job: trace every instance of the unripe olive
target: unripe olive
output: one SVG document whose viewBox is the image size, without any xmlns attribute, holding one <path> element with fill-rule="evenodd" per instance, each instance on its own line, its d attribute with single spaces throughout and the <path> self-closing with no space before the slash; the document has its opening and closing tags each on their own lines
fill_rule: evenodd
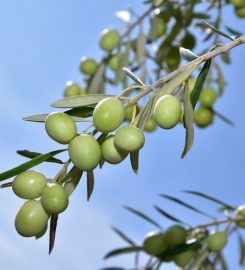
<svg viewBox="0 0 245 270">
<path fill-rule="evenodd" d="M 240 7 L 245 5 L 245 0 L 230 0 L 231 3 L 236 7 Z"/>
<path fill-rule="evenodd" d="M 91 75 L 95 73 L 97 69 L 97 64 L 95 60 L 91 58 L 86 57 L 82 57 L 84 58 L 81 58 L 79 67 L 81 72 L 87 75 Z"/>
<path fill-rule="evenodd" d="M 144 130 L 148 132 L 153 132 L 156 128 L 157 126 L 155 121 L 153 117 L 151 117 L 147 120 Z"/>
<path fill-rule="evenodd" d="M 203 106 L 210 107 L 213 105 L 217 98 L 217 94 L 215 90 L 212 88 L 209 87 L 207 88 L 202 89 L 199 99 Z"/>
<path fill-rule="evenodd" d="M 183 252 L 174 256 L 174 262 L 180 267 L 184 267 L 190 263 L 193 258 L 197 255 L 196 251 L 192 250 L 187 250 Z"/>
<path fill-rule="evenodd" d="M 116 47 L 119 46 L 120 42 L 120 36 L 117 30 L 108 28 L 109 29 L 104 29 L 101 34 L 100 39 L 100 47 L 105 50 L 107 51 L 111 51 L 112 50 Z"/>
<path fill-rule="evenodd" d="M 67 208 L 69 201 L 68 196 L 66 191 L 61 185 L 54 183 L 52 184 L 51 184 L 44 189 L 42 193 L 41 200 L 42 205 L 46 212 L 50 214 L 58 214 L 62 212 Z"/>
<path fill-rule="evenodd" d="M 170 247 L 174 247 L 181 244 L 185 243 L 187 236 L 187 232 L 185 228 L 183 226 L 179 225 L 174 225 L 167 229 L 165 233 L 166 241 Z"/>
<path fill-rule="evenodd" d="M 167 129 L 173 128 L 179 121 L 182 113 L 182 109 L 179 101 L 175 96 L 169 95 L 165 95 L 161 97 L 160 97 L 157 102 L 154 109 L 154 118 L 158 126 Z"/>
<path fill-rule="evenodd" d="M 119 67 L 119 61 L 120 55 L 118 54 L 111 56 L 108 62 L 109 67 L 114 71 L 117 71 Z"/>
<path fill-rule="evenodd" d="M 44 231 L 42 231 L 36 235 L 35 236 L 36 239 L 39 239 L 44 236 L 48 228 L 48 224 L 46 224 L 46 225 L 43 230 Z"/>
<path fill-rule="evenodd" d="M 84 171 L 87 171 L 92 170 L 99 164 L 101 157 L 101 151 L 100 146 L 93 136 L 86 134 L 82 134 L 82 135 L 75 137 L 70 143 L 68 147 L 68 150 L 70 158 L 74 165 Z"/>
<path fill-rule="evenodd" d="M 114 141 L 114 135 L 110 135 L 103 143 L 102 142 L 101 151 L 103 159 L 112 164 L 117 164 L 124 160 L 128 153 L 128 152 L 121 150 L 115 146 Z"/>
<path fill-rule="evenodd" d="M 45 176 L 41 173 L 37 171 L 31 170 L 29 170 L 22 173 L 21 173 L 15 177 L 12 184 L 12 188 L 15 194 L 21 198 L 26 199 L 35 199 L 41 196 L 41 194 L 47 183 L 47 180 Z"/>
<path fill-rule="evenodd" d="M 217 252 L 224 248 L 227 243 L 227 237 L 225 232 L 221 231 L 212 231 L 208 237 L 207 242 L 209 250 L 216 252 Z"/>
<path fill-rule="evenodd" d="M 240 7 L 236 7 L 235 10 L 236 15 L 241 18 L 244 18 L 245 16 L 245 3 L 244 5 Z"/>
<path fill-rule="evenodd" d="M 187 49 L 188 49 L 192 50 L 195 46 L 196 42 L 195 37 L 189 32 L 188 31 L 182 39 L 181 42 L 181 46 Z"/>
<path fill-rule="evenodd" d="M 130 105 L 132 106 L 128 106 L 125 110 L 125 115 L 124 120 L 126 120 L 130 122 L 132 119 L 135 105 Z M 139 111 L 139 108 L 136 104 L 136 116 Z"/>
<path fill-rule="evenodd" d="M 66 84 L 64 91 L 64 97 L 68 97 L 80 95 L 80 90 L 81 90 L 79 85 L 76 83 L 74 83 L 70 81 L 69 80 Z"/>
<path fill-rule="evenodd" d="M 241 217 L 239 218 L 244 218 L 244 220 L 240 221 L 238 221 L 236 222 L 237 226 L 242 227 L 240 228 L 245 228 L 245 205 L 242 205 L 238 207 L 235 213 L 235 217 L 237 218 Z"/>
<path fill-rule="evenodd" d="M 30 237 L 35 236 L 39 234 L 44 230 L 47 225 L 48 220 L 49 216 L 45 210 L 43 208 L 41 202 L 33 200 L 29 200 L 22 205 L 17 214 L 15 220 L 15 227 L 18 233 L 23 236 L 26 237 Z"/>
<path fill-rule="evenodd" d="M 145 237 L 143 243 L 143 248 L 145 252 L 153 256 L 160 254 L 166 250 L 167 250 L 168 246 L 165 240 L 165 236 L 164 233 L 160 232 L 149 232 Z"/>
<path fill-rule="evenodd" d="M 97 130 L 101 131 L 102 132 L 109 132 L 113 131 L 118 128 L 121 124 L 123 122 L 125 113 L 123 112 L 125 111 L 124 107 L 122 103 L 119 99 L 115 98 L 106 98 L 102 100 L 96 105 L 96 106 L 93 113 L 93 122 Z"/>
<path fill-rule="evenodd" d="M 77 134 L 77 128 L 75 123 L 73 119 L 68 115 L 62 112 L 55 112 L 50 114 L 49 114 L 45 122 L 45 127 L 46 131 L 51 138 L 56 141 L 62 144 L 68 144 Z"/>
<path fill-rule="evenodd" d="M 115 144 L 115 146 L 122 150 L 129 152 L 135 151 L 141 149 L 143 146 L 145 141 L 144 134 L 140 129 L 134 126 L 130 125 L 126 125 L 117 130 L 114 140 Z"/>
<path fill-rule="evenodd" d="M 179 49 L 178 47 L 172 46 L 169 50 L 167 54 L 167 65 L 170 70 L 174 70 L 175 69 L 179 66 L 181 58 L 180 56 Z"/>
<path fill-rule="evenodd" d="M 192 78 L 190 77 L 187 81 L 188 91 L 190 95 L 193 90 L 196 82 L 196 78 Z"/>
<path fill-rule="evenodd" d="M 194 120 L 196 124 L 200 127 L 205 127 L 212 123 L 213 119 L 213 114 L 211 110 L 207 108 L 203 107 L 202 107 L 198 109 L 194 112 Z"/>
</svg>

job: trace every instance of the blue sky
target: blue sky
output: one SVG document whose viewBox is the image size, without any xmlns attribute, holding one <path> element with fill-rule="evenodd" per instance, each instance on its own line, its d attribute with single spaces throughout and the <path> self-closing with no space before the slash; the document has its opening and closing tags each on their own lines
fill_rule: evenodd
<svg viewBox="0 0 245 270">
<path fill-rule="evenodd" d="M 216 104 L 216 109 L 228 116 L 236 123 L 235 127 L 230 127 L 216 118 L 213 126 L 204 130 L 196 129 L 195 145 L 184 161 L 180 157 L 184 142 L 184 130 L 180 127 L 170 131 L 160 131 L 146 136 L 146 144 L 141 152 L 139 176 L 135 176 L 131 171 L 129 160 L 117 166 L 107 165 L 101 170 L 96 170 L 96 187 L 91 201 L 86 203 L 85 184 L 83 180 L 71 199 L 69 209 L 61 215 L 54 252 L 51 256 L 47 256 L 48 240 L 47 236 L 37 241 L 19 237 L 14 228 L 14 216 L 22 202 L 6 189 L 1 191 L 0 202 L 1 223 L 0 234 L 0 251 L 1 265 L 6 268 L 23 270 L 36 269 L 81 269 L 92 270 L 108 265 L 132 266 L 132 257 L 122 257 L 106 262 L 102 260 L 103 255 L 111 248 L 125 245 L 110 229 L 111 224 L 123 229 L 139 243 L 147 232 L 154 229 L 128 213 L 120 207 L 126 204 L 139 209 L 153 216 L 166 227 L 171 223 L 156 214 L 152 209 L 152 204 L 157 204 L 172 213 L 176 213 L 183 219 L 195 225 L 208 220 L 158 198 L 157 193 L 165 193 L 188 200 L 205 210 L 215 209 L 215 205 L 184 195 L 180 191 L 184 189 L 192 189 L 206 192 L 237 205 L 244 204 L 244 167 L 245 153 L 244 138 L 245 132 L 244 117 L 245 113 L 244 100 L 244 67 L 245 45 L 232 50 L 232 65 L 223 67 L 228 83 L 225 94 Z M 52 111 L 49 104 L 61 96 L 66 80 L 72 80 L 80 82 L 82 78 L 78 71 L 79 59 L 85 55 L 92 56 L 98 59 L 102 54 L 98 46 L 98 37 L 103 28 L 111 26 L 116 27 L 122 32 L 123 24 L 113 15 L 116 11 L 124 9 L 130 5 L 140 13 L 144 8 L 139 1 L 128 0 L 114 1 L 73 1 L 30 1 L 10 0 L 0 2 L 0 34 L 1 38 L 0 49 L 0 102 L 1 122 L 0 158 L 1 162 L 0 171 L 4 171 L 26 160 L 14 154 L 17 149 L 27 149 L 45 152 L 61 147 L 56 143 L 50 140 L 46 134 L 42 124 L 34 124 L 23 122 L 20 117 L 32 114 Z M 245 22 L 234 18 L 232 10 L 227 8 L 224 15 L 225 21 L 238 30 L 244 30 Z M 226 251 L 230 258 L 231 269 L 237 269 L 237 244 L 232 240 Z M 55 165 L 46 164 L 37 168 L 51 178 L 59 168 Z M 172 265 L 168 269 L 175 269 Z"/>
</svg>

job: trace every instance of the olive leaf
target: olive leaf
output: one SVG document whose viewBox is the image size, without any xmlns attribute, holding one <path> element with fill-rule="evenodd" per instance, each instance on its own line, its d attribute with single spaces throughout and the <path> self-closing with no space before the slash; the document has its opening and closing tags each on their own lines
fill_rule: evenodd
<svg viewBox="0 0 245 270">
<path fill-rule="evenodd" d="M 0 181 L 2 181 L 9 178 L 21 173 L 35 166 L 36 166 L 50 158 L 58 154 L 67 150 L 68 149 L 63 149 L 54 151 L 44 154 L 42 154 L 22 164 L 0 174 Z"/>
<path fill-rule="evenodd" d="M 94 112 L 95 105 L 89 105 L 91 106 L 86 106 L 74 108 L 69 110 L 66 110 L 65 113 L 71 116 L 74 116 L 84 118 L 88 117 L 93 115 L 93 110 Z"/>
<path fill-rule="evenodd" d="M 91 94 L 103 94 L 104 92 L 103 88 L 104 82 L 104 77 L 105 65 L 103 64 L 101 64 L 97 70 L 90 83 L 88 88 L 88 92 Z"/>
<path fill-rule="evenodd" d="M 49 114 L 37 114 L 28 116 L 21 118 L 25 121 L 36 122 L 45 122 L 47 117 L 48 117 Z M 76 116 L 71 116 L 72 119 L 76 122 L 91 122 L 91 120 L 88 120 L 88 119 Z"/>
<path fill-rule="evenodd" d="M 224 91 L 225 83 L 224 77 L 222 71 L 222 70 L 219 64 L 216 63 L 215 65 L 217 72 L 219 91 L 219 95 L 222 95 Z"/>
<path fill-rule="evenodd" d="M 114 232 L 125 241 L 129 244 L 133 246 L 134 246 L 136 245 L 134 241 L 130 239 L 127 235 L 117 228 L 112 226 L 113 227 L 111 227 Z"/>
<path fill-rule="evenodd" d="M 115 249 L 109 252 L 105 255 L 104 259 L 107 259 L 114 256 L 122 255 L 130 253 L 139 252 L 137 251 L 142 251 L 142 247 L 138 246 L 128 246 L 130 247 L 126 247 Z"/>
<path fill-rule="evenodd" d="M 54 246 L 56 233 L 58 219 L 58 215 L 56 214 L 52 215 L 51 214 L 50 223 L 49 241 L 49 253 L 50 255 L 52 251 Z"/>
<path fill-rule="evenodd" d="M 12 182 L 8 182 L 0 185 L 0 189 L 3 188 L 11 187 L 13 182 L 11 181 Z"/>
<path fill-rule="evenodd" d="M 136 173 L 134 174 L 138 174 L 139 162 L 139 150 L 135 150 L 137 151 L 130 152 L 130 158 L 131 166 L 133 170 Z"/>
<path fill-rule="evenodd" d="M 100 101 L 108 97 L 114 97 L 114 95 L 98 94 L 87 94 L 89 95 L 74 96 L 61 99 L 58 100 L 52 103 L 51 106 L 58 108 L 74 108 L 92 105 L 96 104 Z"/>
<path fill-rule="evenodd" d="M 72 168 L 64 178 L 63 181 L 64 183 L 65 181 L 64 188 L 69 196 L 71 195 L 76 188 L 80 181 L 83 173 L 83 171 L 78 168 L 74 166 Z"/>
<path fill-rule="evenodd" d="M 190 262 L 190 264 L 186 265 L 188 266 L 183 269 L 187 270 L 194 270 L 198 269 L 198 268 L 203 262 L 204 261 L 207 259 L 210 254 L 210 252 L 205 245 L 205 249 L 204 247 L 199 253 L 197 257 L 195 257 L 195 259 Z"/>
<path fill-rule="evenodd" d="M 141 63 L 143 58 L 144 58 L 145 49 L 144 45 L 145 43 L 144 38 L 145 40 L 144 36 L 144 32 L 142 26 L 141 26 L 139 30 L 138 37 L 136 43 L 136 59 L 139 64 Z"/>
<path fill-rule="evenodd" d="M 88 202 L 93 192 L 94 188 L 94 177 L 93 170 L 89 171 L 87 171 L 87 200 Z"/>
<path fill-rule="evenodd" d="M 193 119 L 193 109 L 190 98 L 189 91 L 187 85 L 185 85 L 184 90 L 184 118 L 183 116 L 184 126 L 186 131 L 185 138 L 185 144 L 184 149 L 181 156 L 182 160 L 184 158 L 191 148 L 193 144 L 194 140 L 194 136 Z"/>
<path fill-rule="evenodd" d="M 42 155 L 42 153 L 30 151 L 28 150 L 19 150 L 15 151 L 20 155 L 25 157 L 30 158 L 32 159 L 41 155 Z M 49 162 L 54 163 L 63 164 L 65 163 L 61 160 L 53 157 L 48 158 L 50 159 L 45 160 L 45 162 Z"/>
<path fill-rule="evenodd" d="M 215 115 L 227 124 L 231 126 L 235 126 L 235 123 L 231 120 L 216 110 L 215 111 L 212 107 L 211 110 L 213 113 Z"/>
</svg>

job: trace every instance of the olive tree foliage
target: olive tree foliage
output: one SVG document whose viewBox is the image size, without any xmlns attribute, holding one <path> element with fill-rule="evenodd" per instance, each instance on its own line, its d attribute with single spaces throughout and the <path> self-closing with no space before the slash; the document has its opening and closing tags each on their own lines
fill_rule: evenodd
<svg viewBox="0 0 245 270">
<path fill-rule="evenodd" d="M 94 187 L 94 177 L 93 170 L 97 167 L 102 170 L 105 162 L 117 165 L 129 156 L 133 171 L 137 174 L 139 167 L 139 155 L 145 141 L 144 133 L 162 129 L 170 129 L 179 124 L 185 129 L 185 144 L 180 158 L 184 158 L 190 150 L 194 141 L 194 127 L 203 128 L 211 125 L 214 118 L 218 117 L 229 125 L 234 123 L 215 109 L 215 101 L 222 96 L 226 84 L 221 65 L 230 63 L 229 51 L 237 46 L 245 43 L 245 36 L 229 26 L 223 24 L 222 15 L 223 8 L 227 5 L 233 5 L 234 16 L 245 18 L 245 0 L 183 1 L 145 0 L 145 13 L 137 16 L 132 9 L 118 12 L 117 16 L 125 23 L 125 31 L 121 33 L 116 29 L 108 28 L 102 31 L 98 44 L 104 52 L 100 60 L 85 56 L 80 60 L 79 68 L 84 77 L 84 85 L 68 81 L 63 93 L 64 97 L 55 101 L 50 105 L 54 108 L 65 109 L 61 112 L 45 113 L 24 117 L 24 121 L 43 122 L 48 135 L 54 140 L 66 147 L 45 154 L 27 150 L 18 150 L 17 153 L 29 159 L 24 163 L 0 174 L 0 182 L 15 177 L 12 181 L 2 183 L 1 188 L 11 187 L 15 194 L 26 201 L 21 207 L 16 215 L 15 226 L 18 233 L 25 237 L 42 237 L 49 226 L 49 253 L 53 249 L 57 224 L 59 215 L 68 208 L 69 198 L 78 185 L 82 176 L 87 177 L 87 200 L 91 197 Z M 138 245 L 117 228 L 113 230 L 127 242 L 128 246 L 110 251 L 105 258 L 131 252 L 136 252 L 136 269 L 140 267 L 138 256 L 141 251 L 151 256 L 143 269 L 159 269 L 165 263 L 174 261 L 182 269 L 217 269 L 217 265 L 226 270 L 225 261 L 221 252 L 229 236 L 245 226 L 245 208 L 231 205 L 209 195 L 194 191 L 186 192 L 219 203 L 219 210 L 224 213 L 224 219 L 218 219 L 194 206 L 175 197 L 163 193 L 161 196 L 208 218 L 208 222 L 195 227 L 182 221 L 158 206 L 154 206 L 158 213 L 177 223 L 165 231 L 150 216 L 130 207 L 125 208 L 157 227 L 157 231 L 151 233 Z M 58 163 L 62 167 L 52 179 L 48 179 L 41 173 L 32 168 L 44 162 Z M 239 232 L 238 237 L 241 249 L 241 265 L 245 260 L 245 244 Z M 106 91 L 108 84 L 123 89 L 115 95 L 108 95 Z M 55 156 L 67 151 L 67 160 L 63 161 Z M 83 130 L 78 130 L 76 122 L 82 122 L 88 126 Z M 197 37 L 202 43 L 201 50 L 196 50 Z M 215 232 L 208 229 L 212 226 L 216 226 Z"/>
</svg>

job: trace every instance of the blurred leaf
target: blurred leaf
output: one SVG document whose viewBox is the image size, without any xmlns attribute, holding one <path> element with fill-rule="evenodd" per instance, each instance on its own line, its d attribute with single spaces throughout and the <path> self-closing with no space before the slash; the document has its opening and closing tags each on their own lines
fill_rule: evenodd
<svg viewBox="0 0 245 270">
<path fill-rule="evenodd" d="M 218 79 L 219 93 L 219 95 L 222 95 L 224 91 L 225 83 L 224 77 L 222 71 L 222 70 L 219 64 L 217 62 L 215 66 L 216 67 Z"/>
<path fill-rule="evenodd" d="M 244 35 L 242 33 L 228 26 L 225 26 L 225 27 L 231 34 L 235 35 L 236 38 L 239 38 L 237 37 Z"/>
<path fill-rule="evenodd" d="M 71 169 L 63 180 L 64 183 L 65 181 L 64 187 L 67 192 L 68 196 L 70 196 L 77 186 L 80 181 L 81 177 L 82 177 L 83 171 L 82 171 L 78 168 L 74 166 L 73 165 L 72 169 Z"/>
<path fill-rule="evenodd" d="M 58 219 L 58 215 L 54 214 L 55 215 L 51 215 L 50 222 L 50 226 L 49 243 L 49 253 L 50 255 L 52 251 L 54 246 L 56 233 Z"/>
<path fill-rule="evenodd" d="M 138 174 L 139 160 L 139 150 L 131 152 L 130 153 L 130 158 L 131 166 L 133 170 L 136 173 L 134 174 Z"/>
<path fill-rule="evenodd" d="M 204 20 L 202 20 L 204 24 L 218 34 L 223 36 L 233 41 L 234 39 L 234 37 L 232 37 L 222 31 L 218 29 L 217 28 L 206 21 Z"/>
<path fill-rule="evenodd" d="M 187 224 L 185 223 L 179 219 L 168 213 L 159 207 L 155 205 L 153 207 L 162 215 L 167 218 L 175 222 L 183 224 Z"/>
<path fill-rule="evenodd" d="M 129 56 L 131 45 L 129 40 L 128 42 L 124 53 L 120 54 L 119 61 L 119 65 L 117 69 L 116 76 L 114 82 L 115 85 L 117 85 L 121 82 L 122 82 L 125 76 L 125 74 L 123 70 L 123 67 L 127 67 L 129 62 Z"/>
<path fill-rule="evenodd" d="M 188 88 L 186 83 L 184 90 L 184 117 L 183 115 L 184 126 L 186 131 L 185 136 L 185 144 L 184 149 L 182 153 L 181 158 L 184 158 L 191 148 L 193 144 L 194 140 L 194 136 L 193 119 L 193 108 L 191 102 Z"/>
<path fill-rule="evenodd" d="M 113 95 L 97 94 L 87 94 L 89 95 L 78 96 L 74 96 L 61 99 L 58 100 L 51 104 L 51 106 L 58 108 L 74 108 L 92 105 L 96 104 L 100 101 L 108 97 L 114 97 Z"/>
<path fill-rule="evenodd" d="M 209 217 L 213 219 L 214 219 L 216 218 L 211 215 L 187 203 L 175 197 L 164 194 L 160 194 L 160 196 L 176 203 L 181 205 L 182 206 L 187 208 L 202 215 Z"/>
<path fill-rule="evenodd" d="M 239 251 L 240 255 L 239 261 L 240 266 L 241 265 L 245 265 L 245 243 L 241 234 L 239 233 L 238 234 Z"/>
<path fill-rule="evenodd" d="M 217 110 L 211 109 L 214 114 L 215 115 L 227 124 L 231 126 L 235 126 L 234 122 L 225 116 L 223 115 L 219 112 Z"/>
<path fill-rule="evenodd" d="M 236 207 L 226 203 L 214 197 L 201 192 L 194 191 L 190 190 L 184 190 L 183 192 L 198 196 L 214 202 L 221 205 L 225 207 L 225 209 L 230 210 L 235 210 L 236 208 Z"/>
<path fill-rule="evenodd" d="M 50 114 L 35 114 L 37 115 L 33 115 L 24 117 L 23 118 L 24 121 L 37 122 L 45 122 L 47 117 Z M 92 121 L 85 118 L 75 116 L 71 116 L 72 119 L 76 122 L 90 122 Z"/>
<path fill-rule="evenodd" d="M 139 64 L 143 61 L 141 60 L 144 59 L 145 49 L 145 45 L 144 47 L 145 43 L 144 32 L 142 26 L 141 26 L 139 31 L 138 36 L 136 43 L 136 59 Z"/>
<path fill-rule="evenodd" d="M 93 192 L 94 188 L 94 177 L 93 170 L 89 171 L 87 171 L 87 200 L 88 202 Z"/>
<path fill-rule="evenodd" d="M 75 108 L 65 111 L 65 113 L 71 116 L 75 116 L 84 118 L 87 117 L 92 116 L 93 114 L 93 110 L 94 112 L 95 105 L 91 105 L 93 106 L 86 106 Z"/>
<path fill-rule="evenodd" d="M 111 251 L 105 255 L 104 259 L 107 259 L 114 256 L 122 255 L 130 253 L 139 252 L 137 251 L 142 251 L 142 247 L 136 246 L 129 246 L 131 247 L 127 247 L 115 249 Z"/>
<path fill-rule="evenodd" d="M 186 265 L 188 266 L 183 269 L 186 270 L 194 270 L 199 269 L 199 268 L 202 264 L 208 257 L 210 255 L 210 251 L 209 251 L 206 246 L 205 248 L 202 248 L 202 249 L 199 253 L 197 257 L 194 258 L 194 260 L 192 260 L 190 264 Z"/>
<path fill-rule="evenodd" d="M 190 95 L 191 101 L 194 110 L 198 101 L 203 85 L 207 75 L 208 74 L 211 63 L 211 59 L 210 59 L 208 60 L 207 60 L 203 66 L 203 67 L 196 80 L 195 86 Z"/>
<path fill-rule="evenodd" d="M 20 155 L 25 157 L 30 158 L 32 159 L 41 155 L 42 155 L 42 153 L 30 151 L 28 150 L 17 150 L 16 152 Z M 50 157 L 49 159 L 45 160 L 45 162 L 49 162 L 53 163 L 64 164 L 64 162 L 62 160 L 54 158 L 55 157 Z"/>
<path fill-rule="evenodd" d="M 104 94 L 104 77 L 105 65 L 103 64 L 101 64 L 97 70 L 90 83 L 88 89 L 88 93 L 93 94 Z"/>
<path fill-rule="evenodd" d="M 211 16 L 205 13 L 201 13 L 195 12 L 197 13 L 193 13 L 193 18 L 200 19 L 209 19 L 210 17 Z"/>
<path fill-rule="evenodd" d="M 42 154 L 20 165 L 2 173 L 0 173 L 0 181 L 2 181 L 9 178 L 21 173 L 37 165 L 58 154 L 67 150 L 68 149 L 63 149 L 54 151 L 44 154 Z"/>
<path fill-rule="evenodd" d="M 113 227 L 111 227 L 114 232 L 125 241 L 129 244 L 133 246 L 137 245 L 127 236 L 127 235 L 117 228 L 112 226 Z"/>
<path fill-rule="evenodd" d="M 124 208 L 132 213 L 148 222 L 160 229 L 162 229 L 160 225 L 152 219 L 143 213 L 137 210 L 127 206 L 124 206 Z"/>
</svg>

